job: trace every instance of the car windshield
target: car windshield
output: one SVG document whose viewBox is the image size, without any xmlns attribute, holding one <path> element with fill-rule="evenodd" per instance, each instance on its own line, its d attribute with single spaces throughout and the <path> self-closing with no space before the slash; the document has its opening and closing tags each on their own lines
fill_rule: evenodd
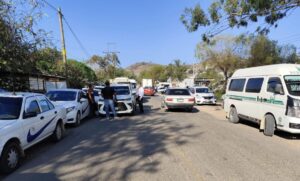
<svg viewBox="0 0 300 181">
<path fill-rule="evenodd" d="M 300 75 L 296 75 L 294 76 L 285 76 L 284 79 L 286 83 L 286 84 L 289 94 L 296 96 L 300 96 Z"/>
<path fill-rule="evenodd" d="M 0 97 L 0 120 L 7 120 L 18 119 L 19 117 L 22 104 L 22 98 L 6 97 Z"/>
<path fill-rule="evenodd" d="M 196 93 L 209 93 L 209 89 L 207 88 L 196 88 Z"/>
<path fill-rule="evenodd" d="M 117 95 L 126 95 L 130 94 L 129 87 L 125 86 L 119 86 L 117 87 L 113 87 Z"/>
<path fill-rule="evenodd" d="M 186 89 L 169 89 L 166 93 L 166 95 L 190 95 L 189 91 Z"/>
<path fill-rule="evenodd" d="M 50 91 L 45 95 L 52 101 L 75 101 L 76 99 L 76 91 Z"/>
</svg>

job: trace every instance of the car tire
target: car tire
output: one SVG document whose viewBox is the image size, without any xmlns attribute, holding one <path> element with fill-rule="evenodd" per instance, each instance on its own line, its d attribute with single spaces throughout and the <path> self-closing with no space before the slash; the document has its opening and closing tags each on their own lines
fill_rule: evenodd
<svg viewBox="0 0 300 181">
<path fill-rule="evenodd" d="M 239 119 L 237 111 L 235 107 L 231 107 L 230 110 L 229 115 L 229 119 L 228 120 L 232 123 L 237 124 L 239 121 Z"/>
<path fill-rule="evenodd" d="M 81 123 L 81 119 L 80 112 L 78 112 L 76 116 L 75 125 L 77 128 Z"/>
<path fill-rule="evenodd" d="M 276 126 L 275 122 L 275 118 L 271 115 L 269 114 L 265 116 L 265 122 L 264 135 L 269 136 L 273 136 L 275 131 L 275 126 Z"/>
<path fill-rule="evenodd" d="M 3 173 L 7 174 L 12 172 L 19 167 L 22 154 L 21 154 L 22 152 L 19 144 L 15 142 L 10 142 L 4 147 L 0 160 L 0 171 Z"/>
<path fill-rule="evenodd" d="M 64 126 L 62 122 L 58 122 L 53 133 L 52 137 L 54 142 L 58 142 L 59 141 L 63 138 L 65 131 L 65 130 Z"/>
</svg>

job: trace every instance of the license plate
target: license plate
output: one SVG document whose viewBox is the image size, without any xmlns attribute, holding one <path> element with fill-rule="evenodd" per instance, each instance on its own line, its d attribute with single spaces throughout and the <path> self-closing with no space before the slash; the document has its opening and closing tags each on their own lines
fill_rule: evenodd
<svg viewBox="0 0 300 181">
<path fill-rule="evenodd" d="M 181 99 L 177 99 L 177 102 L 183 102 L 185 100 Z"/>
</svg>

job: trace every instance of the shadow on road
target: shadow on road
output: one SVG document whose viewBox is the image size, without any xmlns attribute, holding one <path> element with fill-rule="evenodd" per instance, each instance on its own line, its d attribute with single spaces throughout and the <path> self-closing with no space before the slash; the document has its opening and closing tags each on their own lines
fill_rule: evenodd
<svg viewBox="0 0 300 181">
<path fill-rule="evenodd" d="M 107 121 L 96 119 L 85 121 L 80 127 L 68 129 L 68 134 L 62 141 L 56 144 L 51 144 L 47 141 L 37 145 L 27 151 L 28 155 L 18 172 L 22 172 L 13 175 L 12 180 L 17 177 L 21 177 L 23 172 L 29 172 L 33 171 L 42 172 L 44 168 L 50 173 L 56 173 L 59 179 L 92 180 L 128 180 L 133 173 L 155 173 L 160 170 L 161 156 L 171 154 L 168 150 L 169 145 L 181 146 L 189 143 L 189 140 L 201 136 L 202 132 L 193 134 L 190 130 L 194 128 L 194 124 L 187 124 L 183 125 L 170 120 L 163 116 L 152 116 L 138 115 L 131 117 L 120 117 L 116 120 L 112 121 Z M 56 175 L 50 175 L 53 179 L 51 180 L 56 180 Z M 78 178 L 78 174 L 85 176 Z M 24 178 L 30 175 L 24 174 Z"/>
</svg>

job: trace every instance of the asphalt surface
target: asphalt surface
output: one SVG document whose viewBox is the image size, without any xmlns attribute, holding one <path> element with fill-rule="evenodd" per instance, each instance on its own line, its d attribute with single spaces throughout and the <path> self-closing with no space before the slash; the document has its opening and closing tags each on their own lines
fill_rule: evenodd
<svg viewBox="0 0 300 181">
<path fill-rule="evenodd" d="M 44 181 L 51 180 L 139 180 L 168 180 L 172 181 L 195 180 L 281 180 L 300 180 L 300 136 L 295 136 L 279 132 L 273 137 L 267 137 L 258 131 L 256 124 L 244 123 L 234 125 L 225 120 L 223 111 L 218 107 L 208 106 L 196 107 L 192 113 L 182 111 L 166 112 L 159 109 L 159 96 L 146 99 L 145 107 L 146 113 L 133 116 L 123 116 L 113 121 L 107 121 L 97 118 L 83 121 L 82 126 L 75 128 L 71 127 L 67 129 L 67 133 L 64 139 L 58 143 L 53 143 L 48 139 L 26 151 L 26 156 L 20 168 L 10 175 L 6 176 L 0 176 L 0 180 L 40 180 Z"/>
</svg>

